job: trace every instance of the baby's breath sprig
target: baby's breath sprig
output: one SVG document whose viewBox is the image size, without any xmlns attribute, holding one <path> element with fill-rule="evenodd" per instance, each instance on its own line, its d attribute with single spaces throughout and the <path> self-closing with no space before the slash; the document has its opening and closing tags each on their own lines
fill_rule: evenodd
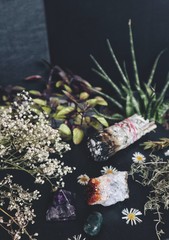
<svg viewBox="0 0 169 240">
<path fill-rule="evenodd" d="M 62 161 L 58 160 L 58 157 L 62 157 L 64 152 L 70 150 L 70 146 L 62 141 L 58 130 L 52 128 L 49 123 L 47 114 L 36 111 L 34 107 L 33 108 L 34 103 L 27 92 L 18 94 L 16 100 L 8 107 L 0 108 L 0 171 L 11 170 L 24 171 L 33 177 L 36 183 L 42 184 L 46 182 L 49 182 L 53 190 L 64 186 L 63 177 L 75 169 L 65 165 Z M 29 189 L 24 190 L 21 186 L 12 182 L 12 176 L 9 175 L 0 181 L 0 226 L 11 235 L 12 239 L 17 240 L 21 239 L 22 235 L 26 235 L 31 240 L 36 240 L 37 233 L 30 235 L 27 230 L 27 226 L 31 223 L 34 223 L 35 214 L 32 205 L 33 200 L 37 200 L 40 196 L 39 191 L 30 192 Z M 55 158 L 53 158 L 53 154 L 56 154 Z"/>
<path fill-rule="evenodd" d="M 148 210 L 149 210 L 153 211 L 157 217 L 153 220 L 156 222 L 155 228 L 156 232 L 156 234 L 159 240 L 161 239 L 161 235 L 165 233 L 161 227 L 161 224 L 164 224 L 162 217 L 162 212 L 164 209 L 168 210 L 169 208 L 169 193 L 168 195 L 169 189 L 169 161 L 166 161 L 158 156 L 150 154 L 150 156 L 149 161 L 142 162 L 142 164 L 135 163 L 135 162 L 131 165 L 131 169 L 130 174 L 133 178 L 137 173 L 141 177 L 141 181 L 136 181 L 142 184 L 143 186 L 147 186 L 151 188 L 151 190 L 147 198 L 149 198 L 144 206 L 144 211 L 145 215 Z"/>
<path fill-rule="evenodd" d="M 32 107 L 34 103 L 26 91 L 22 93 L 17 95 L 17 98 L 10 107 L 0 110 L 1 117 L 0 120 L 0 130 L 1 134 L 0 139 L 0 170 L 9 169 L 13 169 L 17 170 L 24 171 L 29 174 L 35 178 L 35 183 L 43 184 L 46 180 L 51 184 L 53 188 L 58 187 L 64 187 L 63 176 L 72 172 L 73 168 L 63 165 L 65 164 L 56 158 L 51 158 L 51 154 L 56 154 L 61 157 L 63 156 L 63 152 L 70 150 L 70 146 L 62 141 L 59 133 L 57 129 L 53 129 L 49 124 L 46 114 L 42 112 L 36 113 Z"/>
<path fill-rule="evenodd" d="M 32 204 L 34 200 L 38 200 L 40 196 L 39 191 L 36 190 L 32 192 L 29 192 L 29 189 L 24 190 L 21 186 L 17 184 L 12 181 L 13 176 L 11 175 L 7 175 L 4 179 L 0 181 L 0 226 L 10 234 L 13 239 L 17 240 L 21 239 L 21 236 L 26 235 L 31 240 L 36 240 L 36 236 L 38 236 L 37 232 L 33 235 L 30 235 L 26 229 L 29 223 L 33 224 L 36 216 L 32 207 Z M 7 206 L 7 209 L 4 208 Z"/>
</svg>

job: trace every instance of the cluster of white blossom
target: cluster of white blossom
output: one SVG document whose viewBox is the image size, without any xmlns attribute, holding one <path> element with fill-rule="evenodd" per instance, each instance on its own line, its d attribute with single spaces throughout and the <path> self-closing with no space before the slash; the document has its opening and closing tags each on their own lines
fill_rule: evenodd
<svg viewBox="0 0 169 240">
<path fill-rule="evenodd" d="M 17 95 L 16 101 L 14 101 L 11 105 L 0 109 L 0 171 L 7 170 L 16 170 L 23 171 L 34 177 L 36 183 L 43 184 L 46 180 L 50 183 L 54 190 L 65 185 L 62 177 L 72 172 L 74 168 L 69 167 L 64 165 L 63 161 L 57 159 L 56 157 L 62 157 L 64 152 L 70 150 L 70 146 L 61 140 L 58 130 L 52 128 L 49 123 L 48 116 L 44 113 L 39 111 L 34 107 L 34 103 L 27 92 L 22 93 Z M 30 223 L 34 224 L 35 214 L 32 205 L 33 201 L 39 199 L 40 195 L 38 191 L 30 192 L 29 189 L 24 190 L 20 185 L 12 182 L 12 176 L 8 175 L 4 179 L 0 181 L 0 226 L 8 232 L 14 240 L 20 240 L 22 235 L 27 235 L 30 240 L 36 240 L 38 235 L 37 233 L 30 235 L 27 231 L 27 225 Z"/>
<path fill-rule="evenodd" d="M 29 192 L 29 189 L 24 190 L 21 186 L 17 184 L 12 182 L 12 175 L 7 175 L 4 179 L 0 181 L 0 226 L 1 226 L 11 235 L 13 239 L 17 240 L 21 239 L 22 234 L 23 235 L 27 235 L 31 240 L 36 240 L 36 236 L 38 236 L 38 234 L 31 235 L 27 232 L 26 228 L 29 223 L 34 223 L 34 219 L 36 216 L 32 207 L 32 204 L 34 200 L 38 200 L 40 196 L 39 191 L 36 190 L 32 192 Z M 8 206 L 6 210 L 4 210 L 4 206 Z"/>
<path fill-rule="evenodd" d="M 73 168 L 64 165 L 63 163 L 57 159 L 52 157 L 54 153 L 62 157 L 63 152 L 70 150 L 70 146 L 61 140 L 58 130 L 52 128 L 50 125 L 46 114 L 42 112 L 38 112 L 33 106 L 33 101 L 27 92 L 22 93 L 18 94 L 16 99 L 11 106 L 0 110 L 0 116 L 1 114 L 0 123 L 0 169 L 16 169 L 25 171 L 35 177 L 35 182 L 43 184 L 46 180 L 50 182 L 53 186 L 64 186 L 63 177 L 65 175 L 72 172 Z"/>
</svg>

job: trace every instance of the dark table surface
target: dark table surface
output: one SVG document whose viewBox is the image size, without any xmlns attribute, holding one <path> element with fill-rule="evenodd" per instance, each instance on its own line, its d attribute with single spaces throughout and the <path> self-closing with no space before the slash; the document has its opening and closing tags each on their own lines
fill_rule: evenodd
<svg viewBox="0 0 169 240">
<path fill-rule="evenodd" d="M 85 199 L 85 187 L 84 187 L 77 183 L 77 177 L 81 174 L 85 173 L 91 177 L 96 177 L 100 175 L 100 171 L 102 167 L 111 165 L 121 171 L 129 171 L 132 160 L 132 154 L 138 151 L 142 153 L 148 158 L 149 152 L 144 150 L 139 144 L 148 140 L 156 140 L 160 137 L 169 137 L 169 131 L 166 131 L 162 126 L 158 126 L 155 132 L 151 132 L 135 143 L 127 148 L 122 150 L 105 162 L 94 162 L 89 153 L 85 141 L 80 146 L 72 146 L 72 150 L 65 154 L 64 159 L 67 165 L 74 166 L 77 168 L 75 172 L 65 177 L 66 184 L 65 189 L 76 193 L 76 208 L 77 218 L 76 220 L 61 222 L 46 222 L 45 217 L 46 211 L 50 203 L 52 194 L 48 185 L 46 184 L 37 188 L 40 189 L 42 196 L 34 205 L 36 214 L 36 223 L 30 227 L 30 231 L 39 233 L 38 240 L 67 240 L 68 237 L 73 239 L 73 235 L 77 235 L 80 234 L 87 239 L 100 240 L 124 240 L 128 239 L 133 240 L 137 239 L 138 240 L 156 240 L 157 238 L 155 232 L 155 223 L 153 222 L 154 216 L 152 212 L 148 212 L 146 216 L 141 216 L 143 222 L 135 226 L 127 225 L 123 219 L 122 221 L 122 210 L 125 208 L 136 208 L 143 212 L 144 205 L 146 201 L 146 197 L 148 193 L 148 189 L 146 189 L 139 184 L 135 182 L 129 177 L 128 181 L 129 185 L 130 195 L 129 199 L 108 207 L 104 207 L 100 205 L 88 206 Z M 88 215 L 95 210 L 101 212 L 103 216 L 103 224 L 100 233 L 94 237 L 90 237 L 85 234 L 83 230 L 83 225 Z M 19 173 L 15 175 L 15 180 L 21 183 L 25 186 L 32 187 L 33 180 L 27 175 Z M 169 236 L 169 212 L 166 211 L 164 215 L 165 221 L 164 229 L 166 233 L 162 239 L 167 239 Z M 6 233 L 1 230 L 0 233 L 0 240 L 7 240 L 11 238 Z M 163 151 L 157 153 L 163 155 Z"/>
</svg>

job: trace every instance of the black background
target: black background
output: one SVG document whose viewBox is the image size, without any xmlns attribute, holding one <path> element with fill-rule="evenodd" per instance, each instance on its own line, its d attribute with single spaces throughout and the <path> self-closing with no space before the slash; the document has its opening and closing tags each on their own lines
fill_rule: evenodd
<svg viewBox="0 0 169 240">
<path fill-rule="evenodd" d="M 120 77 L 110 56 L 106 43 L 106 39 L 109 38 L 113 48 L 121 64 L 125 60 L 131 77 L 132 79 L 131 61 L 129 49 L 128 20 L 132 20 L 134 39 L 138 65 L 139 71 L 142 81 L 146 81 L 155 58 L 161 50 L 169 47 L 169 0 L 127 0 L 73 0 L 69 1 L 65 0 L 45 0 L 50 49 L 51 59 L 53 64 L 58 64 L 62 67 L 68 68 L 88 79 L 88 80 L 101 85 L 101 80 L 99 81 L 95 73 L 92 73 L 91 69 L 94 65 L 89 55 L 93 54 L 112 77 L 113 81 L 118 82 Z M 169 67 L 169 52 L 167 51 L 161 58 L 155 79 L 157 83 L 157 88 L 161 89 L 165 80 Z"/>
<path fill-rule="evenodd" d="M 64 68 L 67 68 L 78 74 L 97 85 L 102 85 L 105 89 L 107 88 L 101 81 L 91 70 L 93 64 L 89 56 L 92 53 L 106 69 L 116 83 L 118 82 L 120 77 L 110 57 L 106 44 L 106 38 L 109 38 L 117 56 L 121 63 L 125 60 L 131 76 L 133 76 L 130 65 L 131 61 L 129 49 L 128 24 L 128 19 L 132 20 L 133 29 L 137 58 L 142 81 L 146 79 L 149 74 L 150 69 L 156 56 L 161 50 L 169 47 L 169 0 L 131 0 L 127 1 L 121 0 L 84 0 L 72 0 L 68 1 L 64 0 L 45 0 L 45 5 L 49 45 L 52 65 L 57 64 Z M 152 133 L 146 136 L 141 140 L 128 148 L 118 153 L 108 161 L 104 163 L 98 163 L 94 162 L 87 151 L 85 142 L 79 146 L 72 146 L 72 151 L 65 155 L 66 164 L 78 167 L 77 171 L 73 174 L 66 177 L 66 189 L 76 193 L 77 197 L 77 220 L 69 222 L 59 223 L 46 223 L 45 218 L 45 213 L 51 198 L 51 193 L 48 185 L 40 186 L 42 197 L 35 205 L 35 210 L 37 215 L 36 224 L 30 228 L 33 232 L 39 232 L 39 240 L 67 240 L 68 237 L 82 233 L 84 238 L 83 225 L 86 218 L 93 210 L 97 210 L 103 213 L 104 222 L 100 233 L 98 236 L 91 238 L 87 236 L 87 239 L 100 240 L 124 240 L 128 239 L 133 240 L 156 240 L 153 220 L 154 216 L 150 213 L 142 217 L 143 223 L 134 227 L 127 225 L 121 219 L 121 211 L 126 207 L 139 208 L 143 213 L 143 207 L 146 200 L 147 190 L 135 183 L 129 178 L 130 194 L 130 199 L 109 207 L 96 206 L 88 207 L 85 200 L 84 188 L 77 184 L 77 176 L 84 173 L 88 174 L 91 177 L 99 176 L 101 167 L 107 165 L 112 165 L 122 171 L 130 168 L 132 154 L 137 151 L 141 151 L 145 154 L 139 146 L 139 143 L 149 139 L 157 139 L 164 136 L 168 137 L 168 133 L 163 128 L 159 127 L 156 133 Z M 28 0 L 31 5 L 29 11 L 23 11 L 17 23 L 21 24 L 20 19 L 25 19 L 25 14 L 31 15 L 26 18 L 30 21 L 26 29 L 24 24 L 20 31 L 24 31 L 24 36 L 29 37 L 34 31 L 28 27 L 36 25 L 37 16 L 44 23 L 43 9 L 32 15 L 39 6 L 37 2 Z M 8 78 L 1 77 L 0 83 L 12 84 L 20 82 L 20 77 L 28 74 L 36 71 L 31 65 L 27 69 L 27 64 L 25 60 L 24 68 L 10 68 L 12 79 L 8 73 Z M 158 89 L 162 88 L 162 83 L 164 83 L 169 67 L 169 52 L 167 51 L 162 57 L 155 78 Z M 43 24 L 43 31 L 44 37 L 41 36 L 37 43 L 29 46 L 36 54 L 34 61 L 38 59 L 37 52 L 40 58 L 48 58 L 48 54 L 46 46 L 46 33 Z M 23 178 L 25 187 L 34 188 L 33 181 L 30 177 L 24 174 L 15 174 L 16 181 L 23 183 Z M 166 226 L 165 224 L 166 235 L 163 239 L 169 236 L 169 217 L 166 213 Z M 1 229 L 0 234 L 0 240 L 6 240 L 11 239 Z M 19 58 L 24 59 L 30 53 L 21 50 Z M 6 61 L 6 69 L 10 63 L 5 53 L 3 57 Z M 15 47 L 15 38 L 11 38 L 11 42 Z M 15 16 L 15 11 L 11 11 L 10 14 Z M 0 48 L 5 48 L 5 40 L 2 47 Z M 37 66 L 37 73 L 39 73 L 39 69 Z M 1 67 L 1 74 L 4 73 Z"/>
</svg>

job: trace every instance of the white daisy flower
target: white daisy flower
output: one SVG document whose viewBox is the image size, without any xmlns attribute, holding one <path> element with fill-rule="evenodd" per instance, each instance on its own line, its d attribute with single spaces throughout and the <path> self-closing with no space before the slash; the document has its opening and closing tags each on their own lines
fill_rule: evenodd
<svg viewBox="0 0 169 240">
<path fill-rule="evenodd" d="M 136 225 L 138 221 L 138 223 L 142 222 L 142 220 L 136 216 L 141 215 L 143 214 L 139 211 L 139 210 L 131 208 L 130 210 L 130 212 L 127 208 L 123 210 L 122 213 L 122 214 L 126 216 L 123 217 L 121 218 L 126 220 L 126 224 L 129 224 L 127 223 L 131 222 L 132 227 L 134 222 L 134 225 Z"/>
<path fill-rule="evenodd" d="M 87 239 L 85 238 L 82 239 L 82 235 L 80 234 L 81 235 L 76 235 L 78 236 L 74 235 L 72 240 L 85 240 Z M 71 240 L 69 237 L 67 240 Z"/>
<path fill-rule="evenodd" d="M 169 156 L 169 149 L 164 153 L 166 155 L 164 156 Z"/>
<path fill-rule="evenodd" d="M 87 185 L 90 179 L 89 176 L 88 176 L 85 174 L 78 176 L 77 180 L 78 178 L 78 181 L 77 182 L 82 185 Z"/>
<path fill-rule="evenodd" d="M 146 159 L 144 155 L 139 152 L 136 152 L 134 153 L 132 158 L 133 162 L 137 163 L 141 163 L 145 162 Z"/>
<path fill-rule="evenodd" d="M 111 167 L 113 166 L 104 166 L 101 171 L 101 172 L 103 175 L 108 174 L 112 174 L 118 171 L 116 170 L 118 169 Z"/>
</svg>

